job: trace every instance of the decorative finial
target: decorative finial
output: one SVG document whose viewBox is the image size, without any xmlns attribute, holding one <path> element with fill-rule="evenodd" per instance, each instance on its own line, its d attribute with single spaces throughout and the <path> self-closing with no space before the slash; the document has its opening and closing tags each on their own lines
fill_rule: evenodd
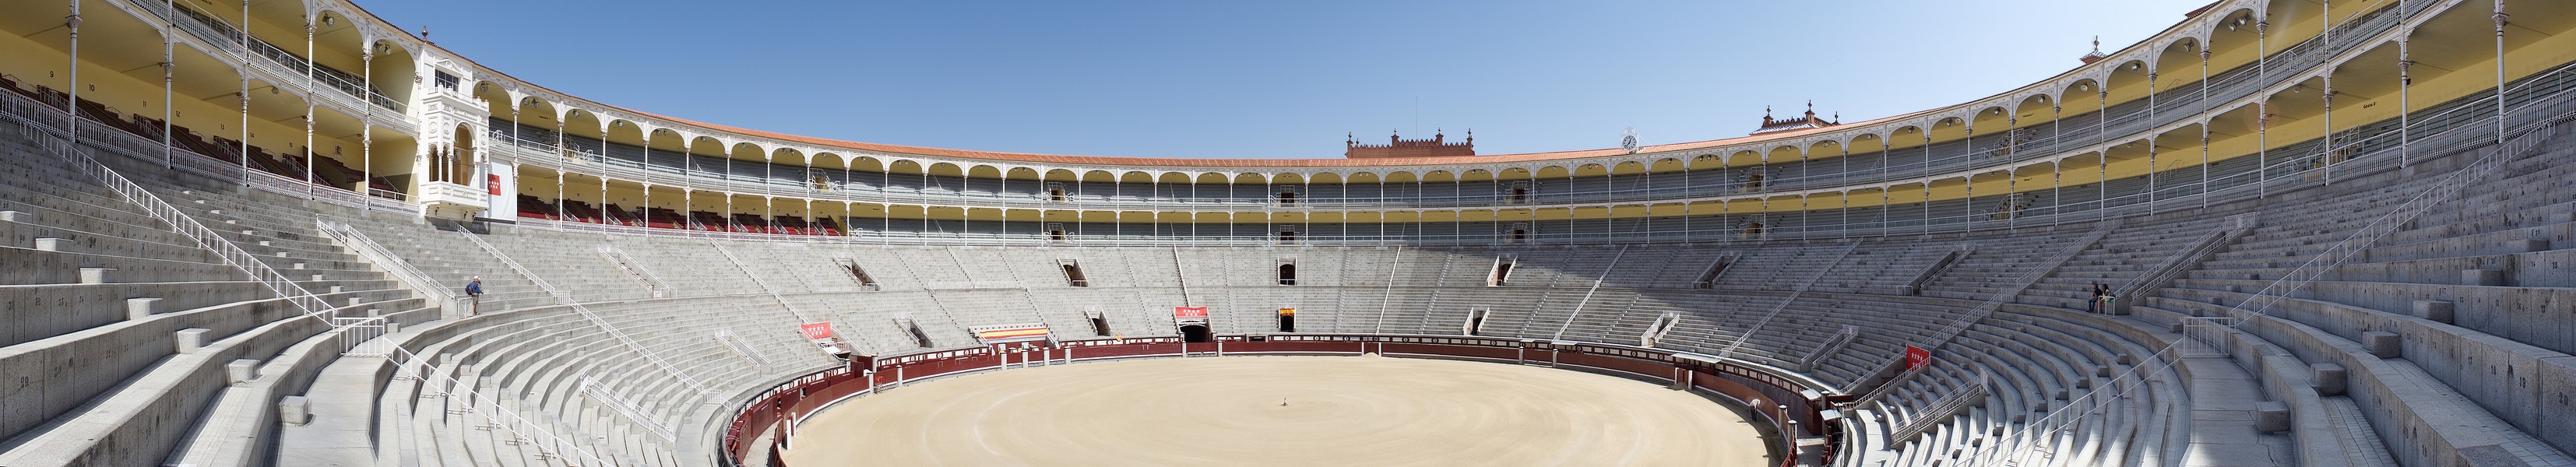
<svg viewBox="0 0 2576 467">
<path fill-rule="evenodd" d="M 2092 52 L 2095 54 L 2101 54 L 2099 49 L 2100 43 L 2099 36 L 2095 35 L 2092 41 Z"/>
</svg>

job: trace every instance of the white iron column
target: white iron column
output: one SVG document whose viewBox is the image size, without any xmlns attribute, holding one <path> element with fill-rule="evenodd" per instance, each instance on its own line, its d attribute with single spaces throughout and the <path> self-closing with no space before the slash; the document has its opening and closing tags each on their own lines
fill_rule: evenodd
<svg viewBox="0 0 2576 467">
<path fill-rule="evenodd" d="M 2497 87 L 2496 88 L 2497 143 L 2501 146 L 2505 141 L 2506 122 L 2505 118 L 2507 110 L 2505 97 L 2507 81 L 2505 71 L 2505 51 L 2504 46 L 2505 28 L 2509 20 L 2509 15 L 2505 11 L 2505 0 L 2494 0 L 2493 5 L 2494 10 L 2493 19 L 2495 34 L 2494 48 L 2496 52 L 2495 69 Z"/>
<path fill-rule="evenodd" d="M 372 195 L 372 141 L 373 113 L 371 108 L 361 114 L 362 123 L 361 142 L 361 177 L 352 188 L 362 195 Z M 371 43 L 361 49 L 362 73 L 362 88 L 372 93 L 372 60 L 376 46 Z"/>
<path fill-rule="evenodd" d="M 2398 146 L 2399 167 L 2404 170 L 2409 163 L 2411 140 L 2411 106 L 2408 101 L 2408 96 L 2411 85 L 2411 77 L 2410 72 L 2412 63 L 2409 53 L 2409 41 L 2401 40 L 2397 42 L 2399 58 L 2398 62 L 2400 110 L 2400 142 Z"/>
</svg>

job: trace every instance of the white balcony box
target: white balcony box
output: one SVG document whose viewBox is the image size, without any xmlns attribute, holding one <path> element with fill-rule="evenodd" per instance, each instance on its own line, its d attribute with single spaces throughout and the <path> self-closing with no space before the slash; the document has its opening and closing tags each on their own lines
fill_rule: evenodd
<svg viewBox="0 0 2576 467">
<path fill-rule="evenodd" d="M 471 220 L 479 213 L 487 209 L 489 197 L 486 193 L 473 187 L 449 182 L 428 182 L 422 184 L 419 199 L 423 216 L 456 220 Z"/>
</svg>

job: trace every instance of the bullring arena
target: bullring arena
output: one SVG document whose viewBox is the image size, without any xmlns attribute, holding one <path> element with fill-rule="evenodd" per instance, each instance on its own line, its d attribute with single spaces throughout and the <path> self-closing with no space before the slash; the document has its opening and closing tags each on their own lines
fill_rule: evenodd
<svg viewBox="0 0 2576 467">
<path fill-rule="evenodd" d="M 1765 465 L 1761 435 L 1736 414 L 1707 399 L 1642 381 L 1538 366 L 1388 358 L 1233 356 L 1070 365 L 969 375 L 856 400 L 801 422 L 794 442 L 810 443 L 787 452 L 792 465 L 1321 465 Z"/>
<path fill-rule="evenodd" d="M 2057 76 L 1995 79 L 1988 97 L 1872 119 L 1774 117 L 1678 142 L 1526 154 L 1474 154 L 1472 138 L 1345 140 L 1344 159 L 1179 159 L 1010 153 L 835 140 L 700 123 L 569 95 L 479 64 L 343 1 L 73 1 L 0 4 L 0 466 L 1640 465 L 1917 466 L 2576 466 L 2576 248 L 2576 1 L 2217 0 L 2136 44 L 2086 55 Z M 573 44 L 516 44 L 577 54 Z"/>
</svg>

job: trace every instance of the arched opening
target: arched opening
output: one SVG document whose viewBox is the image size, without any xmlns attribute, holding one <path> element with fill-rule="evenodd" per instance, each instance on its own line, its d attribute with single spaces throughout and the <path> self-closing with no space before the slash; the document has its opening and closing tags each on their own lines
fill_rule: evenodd
<svg viewBox="0 0 2576 467">
<path fill-rule="evenodd" d="M 432 147 L 429 156 L 430 181 L 472 185 L 474 142 L 474 129 L 468 124 L 459 124 L 454 131 L 454 138 L 451 143 L 443 147 Z"/>
</svg>

